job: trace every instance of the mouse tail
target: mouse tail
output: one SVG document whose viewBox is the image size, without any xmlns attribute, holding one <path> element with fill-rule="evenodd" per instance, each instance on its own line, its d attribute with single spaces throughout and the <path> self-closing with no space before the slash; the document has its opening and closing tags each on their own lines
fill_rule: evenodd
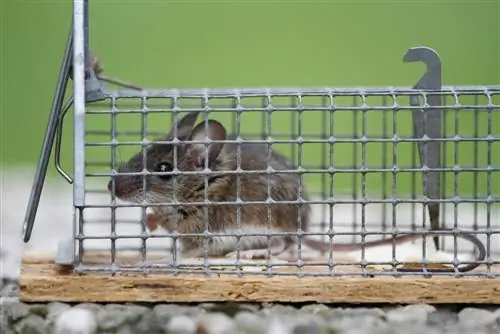
<svg viewBox="0 0 500 334">
<path fill-rule="evenodd" d="M 302 238 L 302 241 L 308 246 L 314 249 L 319 251 L 326 252 L 333 248 L 334 251 L 339 251 L 343 252 L 361 250 L 364 246 L 364 248 L 375 247 L 384 245 L 399 244 L 416 240 L 421 236 L 417 235 L 403 235 L 401 236 L 397 236 L 393 238 L 382 239 L 368 242 L 360 243 L 332 243 L 316 240 L 308 238 Z"/>
</svg>

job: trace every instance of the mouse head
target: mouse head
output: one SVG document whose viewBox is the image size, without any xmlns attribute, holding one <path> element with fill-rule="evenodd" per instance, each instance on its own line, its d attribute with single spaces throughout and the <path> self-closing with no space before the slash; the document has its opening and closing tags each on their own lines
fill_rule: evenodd
<svg viewBox="0 0 500 334">
<path fill-rule="evenodd" d="M 204 171 L 207 162 L 209 168 L 216 169 L 217 162 L 224 144 L 220 143 L 184 143 L 183 141 L 226 140 L 226 131 L 223 125 L 217 121 L 213 120 L 202 121 L 194 126 L 199 112 L 193 112 L 186 115 L 174 124 L 172 129 L 161 141 L 172 141 L 175 137 L 175 129 L 180 143 L 174 144 L 153 143 L 146 150 L 146 155 L 144 159 L 142 150 L 135 154 L 117 169 L 117 173 L 125 173 L 140 172 L 144 170 L 156 173 L 167 173 L 173 171 L 175 164 L 180 172 L 187 171 Z M 205 175 L 175 175 L 171 174 L 141 175 L 118 175 L 114 176 L 115 184 L 115 196 L 123 200 L 138 203 L 145 201 L 147 203 L 160 203 L 171 202 L 174 197 L 174 180 L 176 180 L 175 189 L 178 198 L 196 183 L 200 182 L 204 186 Z M 108 190 L 113 191 L 112 180 L 108 184 Z"/>
</svg>

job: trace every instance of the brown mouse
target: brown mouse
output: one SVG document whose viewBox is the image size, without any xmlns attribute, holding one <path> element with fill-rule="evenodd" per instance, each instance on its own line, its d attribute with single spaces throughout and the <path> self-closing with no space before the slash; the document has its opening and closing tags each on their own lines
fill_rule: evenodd
<svg viewBox="0 0 500 334">
<path fill-rule="evenodd" d="M 204 141 L 206 136 L 213 141 L 235 140 L 235 136 L 228 136 L 225 127 L 218 121 L 210 119 L 196 123 L 199 112 L 190 112 L 180 119 L 162 141 L 172 141 L 176 131 L 177 143 L 177 154 L 174 160 L 174 143 L 154 143 L 147 148 L 144 166 L 142 150 L 116 169 L 118 173 L 142 172 L 145 168 L 148 172 L 172 172 L 176 160 L 177 174 L 147 175 L 143 192 L 143 175 L 127 175 L 119 174 L 114 176 L 114 189 L 116 197 L 124 201 L 153 204 L 151 208 L 159 225 L 169 231 L 173 231 L 177 220 L 178 241 L 182 258 L 201 257 L 205 255 L 205 245 L 209 257 L 223 256 L 234 257 L 238 247 L 241 258 L 267 257 L 269 246 L 271 256 L 278 256 L 298 244 L 297 236 L 283 234 L 283 232 L 298 232 L 298 228 L 304 231 L 308 230 L 310 207 L 305 187 L 301 186 L 302 204 L 294 204 L 299 198 L 299 174 L 291 172 L 297 169 L 287 158 L 273 150 L 269 158 L 267 144 L 244 142 L 240 143 L 240 167 L 244 172 L 239 175 L 240 211 L 240 227 L 237 223 L 237 205 L 201 205 L 205 198 L 205 179 L 207 179 L 207 200 L 215 202 L 233 202 L 237 201 L 238 175 L 226 173 L 236 171 L 238 166 L 238 144 L 214 142 L 207 145 L 200 143 L 187 143 L 183 141 Z M 420 235 L 410 234 L 387 239 L 361 243 L 339 244 L 313 240 L 305 236 L 301 238 L 303 243 L 316 250 L 327 251 L 332 247 L 334 251 L 350 251 L 387 244 L 408 242 L 417 239 Z M 289 203 L 267 205 L 265 201 L 285 201 Z M 187 204 L 176 207 L 168 204 L 174 203 L 174 192 L 177 202 Z M 206 167 L 217 175 L 202 175 Z M 235 236 L 222 236 L 217 234 L 234 234 L 239 233 L 243 236 L 239 239 Z M 265 172 L 269 167 L 279 172 L 273 174 Z M 209 235 L 208 242 L 203 234 L 207 226 Z M 109 180 L 108 189 L 113 192 L 113 181 Z M 267 234 L 282 234 L 268 238 Z M 181 236 L 196 233 L 200 236 Z"/>
</svg>

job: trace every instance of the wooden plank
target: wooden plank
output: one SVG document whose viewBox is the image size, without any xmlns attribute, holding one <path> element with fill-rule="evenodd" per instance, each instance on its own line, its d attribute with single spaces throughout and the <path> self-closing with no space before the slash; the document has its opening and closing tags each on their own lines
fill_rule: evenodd
<svg viewBox="0 0 500 334">
<path fill-rule="evenodd" d="M 247 273 L 240 277 L 233 275 L 213 275 L 209 277 L 203 274 L 187 274 L 177 275 L 157 274 L 146 276 L 131 274 L 115 276 L 101 274 L 77 275 L 52 263 L 50 259 L 27 256 L 23 262 L 20 280 L 20 300 L 27 302 L 48 302 L 52 301 L 71 302 L 212 302 L 223 301 L 246 302 L 310 302 L 333 303 L 401 303 L 405 304 L 418 303 L 477 303 L 500 304 L 500 279 L 469 277 L 456 278 L 452 277 L 436 277 L 428 278 L 407 276 L 398 278 L 386 276 L 370 278 L 356 277 L 310 277 L 277 276 L 271 277 Z"/>
</svg>

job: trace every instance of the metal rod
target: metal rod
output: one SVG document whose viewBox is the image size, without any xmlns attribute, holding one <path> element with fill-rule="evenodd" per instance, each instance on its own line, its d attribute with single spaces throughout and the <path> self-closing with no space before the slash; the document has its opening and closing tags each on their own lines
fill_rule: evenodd
<svg viewBox="0 0 500 334">
<path fill-rule="evenodd" d="M 85 15 L 88 4 L 88 0 L 75 0 L 73 10 L 73 20 L 74 24 L 73 29 L 74 36 L 73 45 L 73 70 L 74 92 L 74 183 L 73 191 L 75 207 L 82 207 L 85 203 L 85 106 L 86 94 L 85 90 L 86 48 L 86 43 L 85 39 L 86 33 L 86 22 Z"/>
<path fill-rule="evenodd" d="M 73 104 L 73 98 L 71 98 L 65 105 L 59 114 L 58 123 L 56 134 L 55 147 L 55 154 L 54 163 L 56 169 L 59 173 L 69 184 L 73 184 L 73 179 L 64 168 L 61 164 L 61 152 L 62 138 L 64 119 L 67 114 L 68 110 L 70 109 Z"/>
<path fill-rule="evenodd" d="M 69 70 L 71 63 L 73 32 L 71 28 L 69 34 L 67 41 L 64 55 L 62 63 L 50 114 L 39 159 L 38 165 L 36 171 L 25 216 L 22 234 L 25 243 L 29 242 L 32 232 L 37 211 L 39 204 L 42 191 L 45 180 L 51 153 L 55 138 L 60 114 L 69 78 Z"/>
</svg>

